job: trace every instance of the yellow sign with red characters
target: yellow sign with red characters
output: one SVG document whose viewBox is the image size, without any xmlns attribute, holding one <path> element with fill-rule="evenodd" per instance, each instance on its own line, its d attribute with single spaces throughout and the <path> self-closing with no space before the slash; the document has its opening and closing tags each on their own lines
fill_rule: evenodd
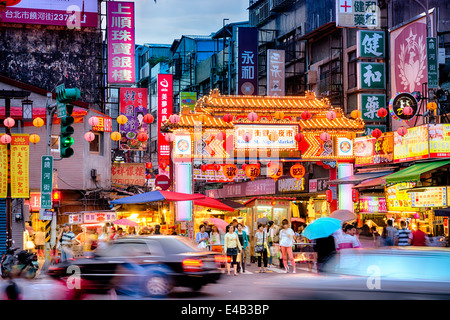
<svg viewBox="0 0 450 320">
<path fill-rule="evenodd" d="M 8 175 L 8 156 L 7 145 L 5 144 L 0 144 L 0 198 L 5 198 L 7 197 Z"/>
<path fill-rule="evenodd" d="M 29 190 L 29 134 L 11 134 L 11 157 L 10 161 L 11 179 L 11 198 L 29 198 L 30 195 Z"/>
</svg>

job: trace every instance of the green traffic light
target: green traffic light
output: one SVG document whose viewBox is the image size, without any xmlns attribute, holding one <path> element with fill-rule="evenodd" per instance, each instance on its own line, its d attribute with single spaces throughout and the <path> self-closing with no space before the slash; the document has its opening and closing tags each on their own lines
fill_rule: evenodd
<svg viewBox="0 0 450 320">
<path fill-rule="evenodd" d="M 73 145 L 74 144 L 74 140 L 73 137 L 70 136 L 62 138 L 61 142 L 61 146 L 64 147 L 69 147 Z"/>
</svg>

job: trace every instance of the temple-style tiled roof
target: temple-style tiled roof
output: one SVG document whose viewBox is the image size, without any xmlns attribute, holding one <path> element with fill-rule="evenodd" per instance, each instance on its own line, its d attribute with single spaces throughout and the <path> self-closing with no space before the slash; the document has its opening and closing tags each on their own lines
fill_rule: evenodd
<svg viewBox="0 0 450 320">
<path fill-rule="evenodd" d="M 181 114 L 179 123 L 174 124 L 167 120 L 163 125 L 163 130 L 186 129 L 194 129 L 194 121 L 202 121 L 203 128 L 216 128 L 220 130 L 233 128 L 233 124 L 240 123 L 257 124 L 255 123 L 282 124 L 291 124 L 295 123 L 299 125 L 302 131 L 312 131 L 343 132 L 348 131 L 356 133 L 362 133 L 365 127 L 363 119 L 350 119 L 345 116 L 341 108 L 335 108 L 331 106 L 327 99 L 317 99 L 313 93 L 308 93 L 304 96 L 279 97 L 257 96 L 222 96 L 216 89 L 211 91 L 210 96 L 205 96 L 198 100 L 196 105 L 194 114 Z M 258 121 L 248 121 L 247 116 L 249 112 L 255 112 L 258 116 Z M 333 120 L 328 120 L 326 113 L 331 110 L 336 111 L 336 118 Z M 300 115 L 305 111 L 309 111 L 313 117 L 308 120 L 303 120 Z M 275 111 L 284 111 L 284 119 L 275 119 Z M 228 123 L 223 120 L 224 114 L 230 114 L 233 118 L 232 122 Z"/>
</svg>

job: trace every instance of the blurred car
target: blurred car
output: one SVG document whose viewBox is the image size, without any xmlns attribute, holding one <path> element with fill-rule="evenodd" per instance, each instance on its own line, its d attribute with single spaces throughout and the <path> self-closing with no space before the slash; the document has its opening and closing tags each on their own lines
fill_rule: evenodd
<svg viewBox="0 0 450 320">
<path fill-rule="evenodd" d="M 67 281 L 73 285 L 78 281 L 81 292 L 116 289 L 129 293 L 133 292 L 146 296 L 164 296 L 170 293 L 174 287 L 188 287 L 196 291 L 200 290 L 204 285 L 218 281 L 222 273 L 220 266 L 223 256 L 217 253 L 199 250 L 192 241 L 184 237 L 176 236 L 169 236 L 153 235 L 151 236 L 143 236 L 125 237 L 111 242 L 107 247 L 97 250 L 92 258 L 84 258 L 63 262 L 49 267 L 47 274 L 56 279 Z M 73 278 L 77 271 L 80 279 Z"/>
<path fill-rule="evenodd" d="M 275 291 L 280 299 L 318 299 L 322 300 L 339 299 L 363 300 L 368 299 L 450 299 L 450 248 L 414 247 L 388 247 L 390 248 L 346 249 L 331 257 L 324 265 L 322 273 L 292 274 L 282 277 L 277 277 L 274 281 L 267 284 L 271 289 Z"/>
</svg>

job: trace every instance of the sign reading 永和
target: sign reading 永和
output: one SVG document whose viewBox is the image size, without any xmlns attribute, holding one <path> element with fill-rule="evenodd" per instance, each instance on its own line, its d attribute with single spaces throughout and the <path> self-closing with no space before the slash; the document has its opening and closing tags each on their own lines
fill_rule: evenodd
<svg viewBox="0 0 450 320">
<path fill-rule="evenodd" d="M 258 95 L 258 28 L 239 27 L 238 32 L 238 95 Z"/>
</svg>

